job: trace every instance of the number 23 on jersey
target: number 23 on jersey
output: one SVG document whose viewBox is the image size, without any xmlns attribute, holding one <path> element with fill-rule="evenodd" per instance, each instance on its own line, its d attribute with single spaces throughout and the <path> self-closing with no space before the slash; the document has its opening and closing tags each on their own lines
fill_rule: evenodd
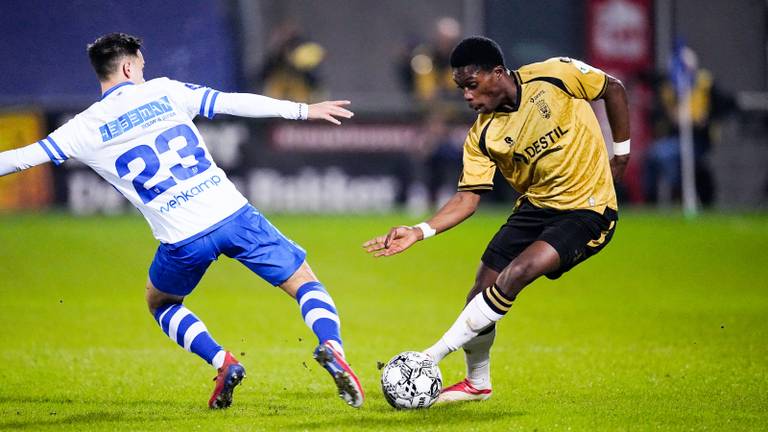
<svg viewBox="0 0 768 432">
<path fill-rule="evenodd" d="M 195 176 L 205 171 L 211 166 L 211 162 L 205 157 L 205 150 L 201 147 L 197 136 L 188 125 L 182 124 L 170 128 L 159 134 L 155 139 L 154 150 L 150 145 L 143 144 L 132 148 L 118 157 L 115 163 L 117 174 L 120 178 L 126 177 L 131 171 L 128 166 L 133 160 L 141 159 L 144 163 L 144 168 L 132 181 L 135 190 L 145 204 L 150 202 L 170 188 L 176 185 L 178 180 L 182 181 Z M 160 181 L 151 187 L 146 187 L 147 183 L 154 177 L 161 167 L 159 155 L 170 151 L 169 141 L 182 136 L 187 144 L 175 151 L 182 159 L 192 155 L 196 161 L 194 165 L 187 167 L 180 162 L 170 167 L 171 176 Z"/>
</svg>

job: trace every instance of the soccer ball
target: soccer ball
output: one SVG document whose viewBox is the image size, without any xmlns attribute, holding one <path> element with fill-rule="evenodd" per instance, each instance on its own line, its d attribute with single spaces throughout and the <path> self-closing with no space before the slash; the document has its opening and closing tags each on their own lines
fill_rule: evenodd
<svg viewBox="0 0 768 432">
<path fill-rule="evenodd" d="M 427 408 L 435 402 L 442 389 L 442 380 L 441 373 L 436 363 L 422 352 L 407 351 L 396 355 L 384 366 L 381 380 L 382 390 L 387 401 L 396 409 L 404 409 Z"/>
</svg>

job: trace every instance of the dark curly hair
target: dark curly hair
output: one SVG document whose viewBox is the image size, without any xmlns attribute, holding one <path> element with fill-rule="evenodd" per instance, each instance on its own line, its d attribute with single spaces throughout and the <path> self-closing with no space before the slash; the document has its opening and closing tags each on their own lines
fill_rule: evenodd
<svg viewBox="0 0 768 432">
<path fill-rule="evenodd" d="M 453 50 L 450 57 L 450 63 L 452 68 L 458 68 L 470 65 L 477 66 L 483 70 L 491 70 L 498 65 L 506 68 L 503 55 L 500 47 L 494 40 L 480 36 L 473 36 L 462 40 Z"/>
<path fill-rule="evenodd" d="M 87 46 L 87 51 L 92 65 L 96 73 L 100 80 L 105 80 L 111 75 L 116 72 L 120 59 L 126 56 L 136 56 L 142 45 L 142 39 L 123 33 L 111 33 L 98 38 L 92 43 Z"/>
</svg>

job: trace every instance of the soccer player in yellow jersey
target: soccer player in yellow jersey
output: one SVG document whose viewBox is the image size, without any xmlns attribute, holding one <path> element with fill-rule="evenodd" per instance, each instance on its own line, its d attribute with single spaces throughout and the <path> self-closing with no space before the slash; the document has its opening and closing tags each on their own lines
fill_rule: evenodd
<svg viewBox="0 0 768 432">
<path fill-rule="evenodd" d="M 412 227 L 402 226 L 393 228 L 385 235 L 374 238 L 362 245 L 375 256 L 390 256 L 403 251 L 415 243 L 456 226 L 474 213 L 484 192 L 493 188 L 494 173 L 498 170 L 521 195 L 511 215 L 491 240 L 484 253 L 465 307 L 455 322 L 439 341 L 424 351 L 437 362 L 453 351 L 464 348 L 467 365 L 467 379 L 443 389 L 438 402 L 485 400 L 491 396 L 490 363 L 489 352 L 495 336 L 495 323 L 505 315 L 522 289 L 540 276 L 556 279 L 579 263 L 600 251 L 611 240 L 618 217 L 614 181 L 621 178 L 629 158 L 629 113 L 626 92 L 620 81 L 593 67 L 569 58 L 556 58 L 524 66 L 514 72 L 507 69 L 499 46 L 492 39 L 472 37 L 459 42 L 451 56 L 453 76 L 466 101 L 479 114 L 464 143 L 463 168 L 456 194 L 429 220 Z M 597 120 L 587 101 L 604 99 L 614 142 L 613 156 L 610 160 Z"/>
</svg>

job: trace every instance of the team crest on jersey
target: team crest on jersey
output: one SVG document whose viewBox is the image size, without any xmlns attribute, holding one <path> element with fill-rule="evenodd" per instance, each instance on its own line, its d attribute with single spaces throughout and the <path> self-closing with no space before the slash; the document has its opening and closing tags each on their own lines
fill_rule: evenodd
<svg viewBox="0 0 768 432">
<path fill-rule="evenodd" d="M 513 147 L 515 144 L 515 140 L 512 138 L 508 136 L 506 136 L 503 141 L 509 145 L 509 147 Z"/>
<path fill-rule="evenodd" d="M 543 99 L 536 101 L 536 105 L 539 110 L 539 111 L 543 118 L 548 119 L 550 118 L 552 113 L 550 108 L 549 107 Z"/>
<path fill-rule="evenodd" d="M 548 119 L 550 118 L 552 113 L 550 108 L 544 99 L 545 91 L 541 89 L 537 94 L 530 98 L 530 102 L 535 104 L 543 118 Z"/>
</svg>

